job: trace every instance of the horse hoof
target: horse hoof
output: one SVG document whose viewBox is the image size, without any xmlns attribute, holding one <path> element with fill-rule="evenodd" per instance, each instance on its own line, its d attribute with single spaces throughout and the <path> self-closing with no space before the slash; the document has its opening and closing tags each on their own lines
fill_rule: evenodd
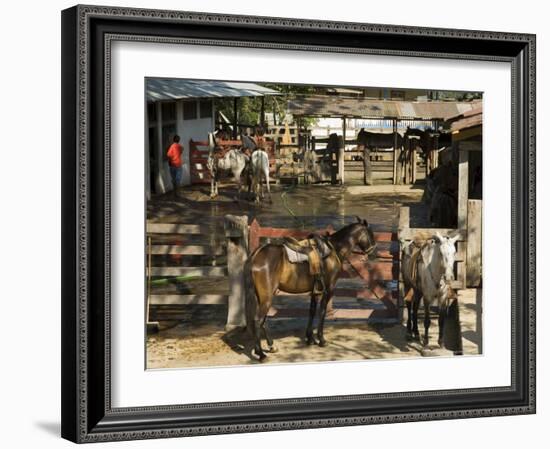
<svg viewBox="0 0 550 449">
<path fill-rule="evenodd" d="M 329 344 L 328 343 L 326 340 L 320 340 L 318 344 L 320 348 L 321 347 L 325 347 Z"/>
<path fill-rule="evenodd" d="M 270 353 L 276 353 L 278 352 L 278 348 L 274 345 L 270 347 L 269 350 Z"/>
<path fill-rule="evenodd" d="M 317 344 L 317 343 L 314 338 L 307 338 L 306 343 L 308 345 L 312 345 Z"/>
</svg>

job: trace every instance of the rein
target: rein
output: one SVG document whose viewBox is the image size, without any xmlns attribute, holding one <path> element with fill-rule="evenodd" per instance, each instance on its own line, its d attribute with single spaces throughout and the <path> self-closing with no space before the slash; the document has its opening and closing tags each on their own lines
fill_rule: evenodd
<svg viewBox="0 0 550 449">
<path fill-rule="evenodd" d="M 361 278 L 361 275 L 354 266 L 349 259 L 347 255 L 344 254 L 341 258 L 337 251 L 335 252 L 342 266 L 342 258 L 344 259 L 357 275 L 357 276 Z M 351 254 L 364 255 L 370 255 L 374 250 L 376 245 L 372 245 L 368 250 L 364 252 L 354 251 L 350 251 Z M 369 284 L 365 287 L 379 300 L 381 299 L 376 293 L 370 286 L 370 279 Z M 370 262 L 367 257 L 366 261 L 370 268 Z M 334 246 L 331 244 L 332 248 Z"/>
</svg>

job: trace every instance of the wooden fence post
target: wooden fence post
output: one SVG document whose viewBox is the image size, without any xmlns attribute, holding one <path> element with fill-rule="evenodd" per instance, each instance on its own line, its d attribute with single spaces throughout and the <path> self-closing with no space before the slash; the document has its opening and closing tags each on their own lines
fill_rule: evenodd
<svg viewBox="0 0 550 449">
<path fill-rule="evenodd" d="M 245 263 L 248 257 L 248 240 L 249 236 L 248 225 L 248 216 L 243 216 L 225 215 L 224 224 L 225 235 L 227 239 L 227 262 L 229 282 L 229 289 L 227 321 L 225 328 L 228 331 L 238 328 L 242 328 L 246 327 L 246 300 L 244 280 L 244 269 Z"/>
<path fill-rule="evenodd" d="M 147 290 L 146 313 L 146 317 L 147 333 L 151 333 L 158 332 L 160 328 L 159 321 L 153 321 L 155 322 L 150 321 L 150 310 L 151 292 L 152 270 L 152 250 L 151 252 L 152 241 L 151 236 L 147 236 Z"/>
<path fill-rule="evenodd" d="M 482 200 L 468 200 L 467 205 L 468 212 L 467 220 L 468 234 L 466 257 L 466 287 L 479 287 L 481 281 L 481 277 L 482 225 Z"/>
<path fill-rule="evenodd" d="M 469 183 L 468 176 L 468 151 L 461 150 L 459 146 L 459 156 L 458 179 L 458 200 L 457 229 L 466 229 L 467 225 L 467 212 L 468 190 Z"/>
<path fill-rule="evenodd" d="M 400 236 L 401 232 L 402 232 L 410 227 L 410 211 L 409 207 L 400 207 L 399 212 L 399 220 L 397 238 L 398 236 L 399 260 L 398 292 L 398 322 L 402 324 L 404 317 L 405 297 L 406 293 L 404 287 L 404 283 L 401 270 L 401 259 L 402 245 L 400 240 Z"/>
<path fill-rule="evenodd" d="M 394 136 L 393 155 L 393 183 L 394 185 L 398 184 L 398 178 L 397 180 L 398 175 L 397 173 L 398 169 L 398 165 L 397 167 L 399 157 L 397 153 L 397 122 L 394 118 L 392 122 L 392 127 Z"/>
</svg>

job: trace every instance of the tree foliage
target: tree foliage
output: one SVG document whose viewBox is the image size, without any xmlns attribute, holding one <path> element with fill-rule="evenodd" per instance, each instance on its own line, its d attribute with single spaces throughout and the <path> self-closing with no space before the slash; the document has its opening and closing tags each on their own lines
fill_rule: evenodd
<svg viewBox="0 0 550 449">
<path fill-rule="evenodd" d="M 295 98 L 299 95 L 312 94 L 317 93 L 318 89 L 314 86 L 282 84 L 264 83 L 260 85 L 278 91 L 282 95 L 264 96 L 264 109 L 265 113 L 273 113 L 277 124 L 282 125 L 285 119 L 288 101 Z M 260 123 L 262 97 L 240 97 L 238 100 L 238 123 L 244 125 L 253 126 Z M 233 124 L 234 120 L 234 100 L 231 98 L 215 99 L 215 104 L 216 110 L 222 112 Z M 303 125 L 309 125 L 315 121 L 312 119 L 303 120 Z"/>
</svg>

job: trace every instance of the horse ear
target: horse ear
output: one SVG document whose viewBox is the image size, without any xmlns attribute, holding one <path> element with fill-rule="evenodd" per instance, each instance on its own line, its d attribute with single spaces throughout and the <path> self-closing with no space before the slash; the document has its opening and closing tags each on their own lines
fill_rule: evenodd
<svg viewBox="0 0 550 449">
<path fill-rule="evenodd" d="M 366 219 L 365 220 L 364 218 L 363 223 L 366 227 L 368 227 L 368 223 Z"/>
<path fill-rule="evenodd" d="M 435 235 L 437 238 L 437 239 L 441 244 L 444 240 L 444 238 L 439 232 L 438 230 Z"/>
<path fill-rule="evenodd" d="M 361 223 L 361 221 L 360 217 L 356 215 L 357 216 L 355 216 L 358 223 Z"/>
<path fill-rule="evenodd" d="M 460 235 L 458 234 L 453 237 L 449 239 L 452 244 L 456 243 L 456 242 L 459 238 Z"/>
</svg>

